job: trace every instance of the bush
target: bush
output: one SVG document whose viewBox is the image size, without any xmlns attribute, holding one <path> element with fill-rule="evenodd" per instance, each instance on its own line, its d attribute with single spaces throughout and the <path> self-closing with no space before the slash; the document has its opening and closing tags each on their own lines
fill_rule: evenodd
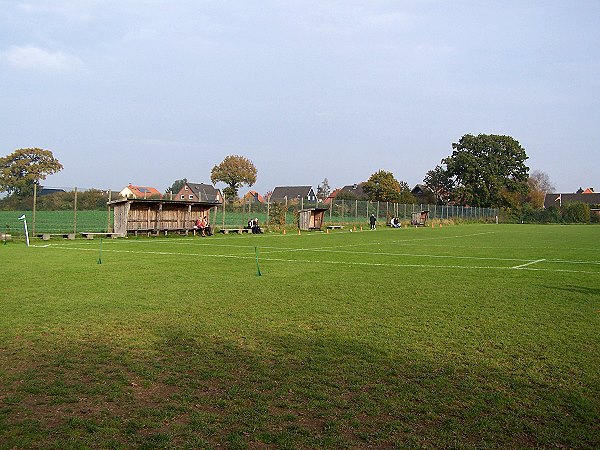
<svg viewBox="0 0 600 450">
<path fill-rule="evenodd" d="M 583 203 L 571 203 L 562 207 L 563 221 L 567 223 L 590 223 L 590 209 L 588 205 Z"/>
</svg>

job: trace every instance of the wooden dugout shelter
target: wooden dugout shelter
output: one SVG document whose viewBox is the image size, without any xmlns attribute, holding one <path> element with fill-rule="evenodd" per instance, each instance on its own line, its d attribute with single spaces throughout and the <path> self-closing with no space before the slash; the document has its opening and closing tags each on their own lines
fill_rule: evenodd
<svg viewBox="0 0 600 450">
<path fill-rule="evenodd" d="M 425 226 L 426 222 L 428 218 L 429 211 L 427 210 L 422 210 L 424 211 L 417 212 L 413 212 L 412 215 L 411 224 L 417 226 Z"/>
<path fill-rule="evenodd" d="M 313 208 L 309 209 L 304 209 L 299 211 L 299 229 L 304 231 L 315 230 L 321 230 L 323 226 L 324 220 L 324 213 L 329 209 L 323 208 Z"/>
<path fill-rule="evenodd" d="M 122 198 L 107 203 L 114 210 L 113 229 L 114 233 L 123 236 L 132 233 L 136 234 L 140 232 L 155 233 L 164 232 L 166 235 L 169 231 L 178 232 L 194 230 L 194 226 L 196 219 L 206 216 L 210 224 L 214 222 L 210 209 L 215 208 L 214 214 L 216 218 L 216 208 L 221 204 L 216 202 L 181 201 L 160 199 L 138 199 Z"/>
</svg>

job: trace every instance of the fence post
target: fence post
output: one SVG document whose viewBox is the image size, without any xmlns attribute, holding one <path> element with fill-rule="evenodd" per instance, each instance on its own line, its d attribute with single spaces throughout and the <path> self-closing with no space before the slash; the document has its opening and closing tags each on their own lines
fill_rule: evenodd
<svg viewBox="0 0 600 450">
<path fill-rule="evenodd" d="M 74 214 L 73 229 L 73 233 L 76 234 L 77 226 L 77 187 L 75 187 L 74 190 Z"/>
<path fill-rule="evenodd" d="M 223 200 L 222 217 L 222 227 L 224 230 L 225 226 L 225 208 L 226 198 L 223 194 Z"/>
<path fill-rule="evenodd" d="M 36 232 L 36 213 L 37 193 L 37 184 L 35 181 L 34 184 L 33 203 L 32 208 L 33 206 L 32 215 L 32 223 L 33 221 L 32 228 L 32 236 L 35 236 Z"/>
<path fill-rule="evenodd" d="M 107 225 L 106 230 L 107 232 L 111 232 L 110 216 L 111 216 L 111 208 L 110 204 L 108 204 L 111 200 L 112 189 L 109 189 L 108 192 L 107 211 L 108 209 L 107 216 Z"/>
</svg>

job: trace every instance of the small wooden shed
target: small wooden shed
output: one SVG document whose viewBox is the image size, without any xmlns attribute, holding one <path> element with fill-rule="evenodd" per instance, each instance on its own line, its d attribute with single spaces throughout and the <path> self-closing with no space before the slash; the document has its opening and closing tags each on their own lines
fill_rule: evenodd
<svg viewBox="0 0 600 450">
<path fill-rule="evenodd" d="M 114 224 L 113 231 L 119 235 L 125 236 L 129 233 L 148 232 L 158 233 L 172 231 L 183 231 L 187 232 L 193 230 L 196 219 L 206 216 L 211 224 L 215 221 L 211 214 L 211 209 L 216 208 L 219 204 L 215 202 L 179 201 L 160 199 L 132 199 L 122 198 L 107 203 L 114 211 Z"/>
<path fill-rule="evenodd" d="M 427 210 L 422 210 L 424 211 L 417 212 L 413 212 L 412 215 L 411 224 L 417 226 L 425 226 L 426 222 L 428 218 L 429 211 Z"/>
<path fill-rule="evenodd" d="M 299 211 L 299 229 L 305 231 L 314 230 L 318 230 L 322 229 L 324 221 L 324 213 L 329 209 L 323 208 L 312 208 L 308 209 L 304 209 Z"/>
</svg>

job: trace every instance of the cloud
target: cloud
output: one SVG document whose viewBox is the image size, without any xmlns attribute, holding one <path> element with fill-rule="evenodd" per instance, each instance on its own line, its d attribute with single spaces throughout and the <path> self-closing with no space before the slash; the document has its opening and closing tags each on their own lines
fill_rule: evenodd
<svg viewBox="0 0 600 450">
<path fill-rule="evenodd" d="M 53 52 L 31 45 L 26 46 L 12 46 L 1 55 L 11 66 L 17 69 L 30 70 L 50 70 L 60 72 L 76 70 L 82 69 L 84 65 L 82 61 L 76 57 L 60 51 Z"/>
</svg>

